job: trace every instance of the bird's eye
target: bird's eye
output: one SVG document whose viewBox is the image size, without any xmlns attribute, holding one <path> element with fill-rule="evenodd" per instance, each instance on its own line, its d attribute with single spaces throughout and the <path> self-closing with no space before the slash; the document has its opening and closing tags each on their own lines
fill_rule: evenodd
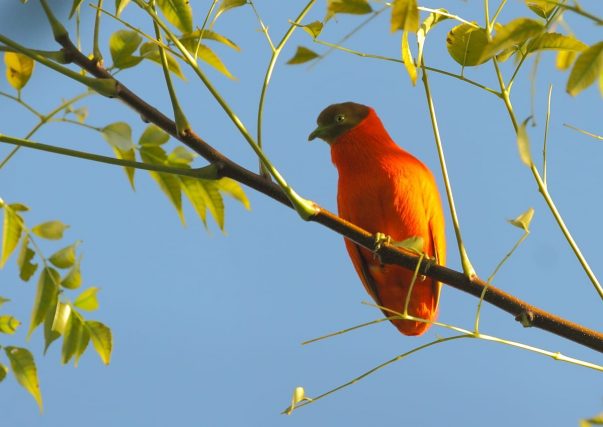
<svg viewBox="0 0 603 427">
<path fill-rule="evenodd" d="M 345 120 L 345 116 L 342 114 L 338 114 L 335 118 L 336 123 L 343 123 Z"/>
</svg>

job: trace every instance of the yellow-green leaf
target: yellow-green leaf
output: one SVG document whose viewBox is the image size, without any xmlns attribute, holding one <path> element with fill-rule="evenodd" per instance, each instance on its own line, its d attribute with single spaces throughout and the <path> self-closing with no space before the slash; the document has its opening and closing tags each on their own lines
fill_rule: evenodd
<svg viewBox="0 0 603 427">
<path fill-rule="evenodd" d="M 67 321 L 70 314 L 71 308 L 68 304 L 62 304 L 57 301 L 54 307 L 50 307 L 47 312 L 44 322 L 44 355 L 52 343 L 61 336 Z M 60 332 L 54 329 L 56 323 L 57 329 L 61 328 Z"/>
<path fill-rule="evenodd" d="M 76 242 L 54 253 L 49 259 L 52 264 L 59 268 L 68 268 L 73 266 L 76 260 L 76 249 L 80 242 L 76 240 Z"/>
<path fill-rule="evenodd" d="M 94 311 L 98 309 L 99 303 L 97 298 L 97 294 L 100 289 L 96 287 L 92 287 L 82 292 L 82 293 L 78 296 L 74 302 L 75 306 L 83 310 L 90 311 Z"/>
<path fill-rule="evenodd" d="M 132 132 L 129 124 L 122 122 L 116 122 L 106 126 L 101 130 L 101 134 L 106 141 L 113 147 L 123 152 L 127 152 L 135 147 L 132 141 Z"/>
<path fill-rule="evenodd" d="M 2 382 L 5 378 L 8 372 L 8 368 L 4 365 L 1 362 L 0 364 L 0 382 Z"/>
<path fill-rule="evenodd" d="M 182 183 L 182 187 L 186 195 L 201 219 L 206 225 L 206 208 L 208 209 L 222 231 L 224 227 L 224 206 L 222 197 L 214 181 L 201 180 L 185 177 L 180 177 Z"/>
<path fill-rule="evenodd" d="M 481 60 L 487 60 L 501 51 L 520 44 L 533 37 L 540 35 L 544 30 L 544 25 L 537 21 L 526 18 L 518 18 L 498 28 L 495 35 L 492 40 L 483 51 Z"/>
<path fill-rule="evenodd" d="M 247 4 L 247 0 L 222 0 L 214 17 L 212 21 L 212 26 L 219 17 L 220 15 L 229 10 Z"/>
<path fill-rule="evenodd" d="M 116 156 L 116 158 L 124 160 L 132 161 L 136 161 L 136 157 L 134 148 L 124 152 L 117 147 L 113 147 L 114 152 Z M 129 167 L 125 166 L 124 170 L 131 186 L 134 191 L 135 189 L 135 181 L 134 183 L 135 173 L 136 169 L 133 167 Z"/>
<path fill-rule="evenodd" d="M 199 58 L 226 76 L 231 79 L 236 79 L 230 72 L 219 57 L 208 47 L 202 44 L 198 46 L 197 54 Z"/>
<path fill-rule="evenodd" d="M 80 264 L 81 266 L 81 256 L 79 257 L 71 268 L 63 278 L 60 283 L 61 286 L 68 289 L 76 289 L 80 287 L 82 283 L 81 269 Z"/>
<path fill-rule="evenodd" d="M 146 42 L 141 45 L 140 50 L 140 55 L 146 59 L 150 60 L 160 65 L 162 64 L 161 59 L 160 51 L 158 46 L 151 42 Z M 167 58 L 168 66 L 168 70 L 183 80 L 185 80 L 185 78 L 178 63 L 174 58 L 172 54 L 166 50 L 165 52 Z"/>
<path fill-rule="evenodd" d="M 4 205 L 4 213 L 2 237 L 2 241 L 0 261 L 0 268 L 2 268 L 19 243 L 23 229 L 23 223 L 21 218 L 12 207 L 12 205 Z"/>
<path fill-rule="evenodd" d="M 200 37 L 202 33 L 202 39 L 212 40 L 218 42 L 227 46 L 231 48 L 236 51 L 240 51 L 240 47 L 233 42 L 233 41 L 222 35 L 212 30 L 205 29 L 201 30 L 199 29 L 189 33 L 185 34 L 179 39 L 186 48 L 194 55 L 196 55 L 197 46 L 200 44 L 199 36 Z"/>
<path fill-rule="evenodd" d="M 54 310 L 56 306 L 58 295 L 58 291 L 60 280 L 60 275 L 56 270 L 51 267 L 47 267 L 42 270 L 38 280 L 36 295 L 31 315 L 30 325 L 28 333 L 28 338 L 37 326 L 45 320 L 47 313 L 49 309 Z"/>
<path fill-rule="evenodd" d="M 575 62 L 569 77 L 566 88 L 567 92 L 572 96 L 576 95 L 600 78 L 603 73 L 603 41 L 591 46 L 580 54 Z"/>
<path fill-rule="evenodd" d="M 41 412 L 43 408 L 42 403 L 42 399 L 35 362 L 33 356 L 30 351 L 24 348 L 9 346 L 5 348 L 5 352 L 10 362 L 11 368 L 18 382 L 24 388 L 33 396 L 37 403 Z"/>
<path fill-rule="evenodd" d="M 62 363 L 65 364 L 69 362 L 74 355 L 76 358 L 76 367 L 77 365 L 77 361 L 87 346 L 90 338 L 87 328 L 84 327 L 84 323 L 79 315 L 74 311 L 72 311 L 63 336 L 62 355 Z"/>
<path fill-rule="evenodd" d="M 18 319 L 10 315 L 2 315 L 0 318 L 0 333 L 10 334 L 14 334 L 14 333 L 21 323 Z"/>
<path fill-rule="evenodd" d="M 557 53 L 556 62 L 556 66 L 558 69 L 563 71 L 569 69 L 573 63 L 577 55 L 575 51 L 561 51 Z"/>
<path fill-rule="evenodd" d="M 161 145 L 165 143 L 169 140 L 170 136 L 160 128 L 153 124 L 149 124 L 146 128 L 141 136 L 139 140 L 139 145 Z"/>
<path fill-rule="evenodd" d="M 157 0 L 157 4 L 168 21 L 176 27 L 183 33 L 188 33 L 193 31 L 193 16 L 192 9 L 189 3 L 190 0 Z"/>
<path fill-rule="evenodd" d="M 4 55 L 4 59 L 6 67 L 6 76 L 9 84 L 19 91 L 26 85 L 32 74 L 34 67 L 34 61 L 30 58 L 22 54 L 13 52 L 6 52 Z"/>
<path fill-rule="evenodd" d="M 296 64 L 300 64 L 305 63 L 319 57 L 317 53 L 303 46 L 298 46 L 296 51 L 293 57 L 287 61 L 287 64 L 293 65 Z"/>
<path fill-rule="evenodd" d="M 555 2 L 551 2 L 548 0 L 526 0 L 527 6 L 535 13 L 539 16 L 545 19 L 548 19 L 556 6 Z"/>
<path fill-rule="evenodd" d="M 392 7 L 391 24 L 391 31 L 393 32 L 399 30 L 410 32 L 417 32 L 419 28 L 419 13 L 417 0 L 394 0 Z"/>
<path fill-rule="evenodd" d="M 440 22 L 450 18 L 440 13 L 449 13 L 446 9 L 441 8 L 435 11 L 430 13 L 421 24 L 417 34 L 418 51 L 417 58 L 417 64 L 419 65 L 422 63 L 423 51 L 425 41 L 427 33 Z"/>
<path fill-rule="evenodd" d="M 0 307 L 5 303 L 10 301 L 10 299 L 5 298 L 1 296 L 0 297 Z"/>
<path fill-rule="evenodd" d="M 488 43 L 487 32 L 481 28 L 476 28 L 469 24 L 464 23 L 452 28 L 449 32 L 446 39 L 447 49 L 452 58 L 458 63 L 463 66 L 476 66 L 486 61 L 488 59 L 482 59 L 482 55 Z"/>
<path fill-rule="evenodd" d="M 529 227 L 535 211 L 533 208 L 529 208 L 529 209 L 518 216 L 514 219 L 507 221 L 514 226 L 524 230 L 524 231 L 529 232 Z"/>
<path fill-rule="evenodd" d="M 527 53 L 543 50 L 556 50 L 560 51 L 565 50 L 576 51 L 580 52 L 586 49 L 588 46 L 574 37 L 556 33 L 545 33 L 529 41 L 526 50 Z"/>
<path fill-rule="evenodd" d="M 323 23 L 319 21 L 314 21 L 309 24 L 305 25 L 302 26 L 303 30 L 307 32 L 309 34 L 314 38 L 318 37 L 319 35 L 322 31 L 323 27 Z"/>
<path fill-rule="evenodd" d="M 137 32 L 129 30 L 119 30 L 112 34 L 109 40 L 110 51 L 113 62 L 113 66 L 122 69 L 130 68 L 138 64 L 142 59 L 141 57 L 133 55 L 142 42 L 142 37 Z"/>
<path fill-rule="evenodd" d="M 173 166 L 186 167 L 190 165 L 197 155 L 197 154 L 189 150 L 183 146 L 179 145 L 180 146 L 175 147 L 173 151 L 168 155 L 167 159 L 167 163 Z"/>
<path fill-rule="evenodd" d="M 72 310 L 69 304 L 62 303 L 58 303 L 56 307 L 52 321 L 50 324 L 51 330 L 56 332 L 60 335 L 64 334 L 69 324 L 69 320 L 71 316 Z"/>
<path fill-rule="evenodd" d="M 38 265 L 36 262 L 36 264 L 32 263 L 35 253 L 29 246 L 29 237 L 26 233 L 22 239 L 21 248 L 17 260 L 17 264 L 19 268 L 19 275 L 22 281 L 28 282 L 37 269 Z"/>
<path fill-rule="evenodd" d="M 71 19 L 75 13 L 80 7 L 83 0 L 73 0 L 72 7 L 69 15 L 69 19 Z"/>
<path fill-rule="evenodd" d="M 129 4 L 130 0 L 115 0 L 115 6 L 116 14 L 119 18 L 120 15 L 128 4 Z"/>
<path fill-rule="evenodd" d="M 236 181 L 230 178 L 222 178 L 216 182 L 216 183 L 220 191 L 230 196 L 241 203 L 242 203 L 246 210 L 251 210 L 251 206 L 249 201 L 245 193 L 240 184 Z"/>
<path fill-rule="evenodd" d="M 425 244 L 423 237 L 419 236 L 412 236 L 402 241 L 393 243 L 394 246 L 406 249 L 417 254 L 421 254 L 424 252 Z"/>
<path fill-rule="evenodd" d="M 402 40 L 402 48 L 401 46 L 402 54 L 402 58 L 406 69 L 413 85 L 416 85 L 417 77 L 417 69 L 414 62 L 408 41 L 408 31 L 403 31 Z"/>
<path fill-rule="evenodd" d="M 32 228 L 32 232 L 38 236 L 50 240 L 59 240 L 62 238 L 65 231 L 69 226 L 65 224 L 58 220 L 49 221 L 39 224 Z"/>
<path fill-rule="evenodd" d="M 85 325 L 88 331 L 94 347 L 104 364 L 108 365 L 110 362 L 112 350 L 112 336 L 110 328 L 100 322 L 94 321 L 85 321 Z"/>
<path fill-rule="evenodd" d="M 518 129 L 517 134 L 517 143 L 520 157 L 522 161 L 526 166 L 530 167 L 532 163 L 530 148 L 530 144 L 529 139 L 526 128 L 528 121 L 531 119 L 529 118 L 522 123 Z"/>
<path fill-rule="evenodd" d="M 327 0 L 327 19 L 329 19 L 336 14 L 353 14 L 357 15 L 366 14 L 372 12 L 372 8 L 367 0 Z"/>
</svg>

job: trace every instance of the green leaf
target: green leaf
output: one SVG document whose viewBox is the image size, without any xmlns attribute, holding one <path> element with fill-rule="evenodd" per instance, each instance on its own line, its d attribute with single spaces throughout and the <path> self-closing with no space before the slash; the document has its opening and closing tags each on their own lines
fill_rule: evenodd
<svg viewBox="0 0 603 427">
<path fill-rule="evenodd" d="M 530 208 L 518 216 L 514 219 L 508 221 L 510 224 L 523 230 L 526 232 L 529 232 L 529 227 L 531 222 L 534 215 L 534 208 Z"/>
<path fill-rule="evenodd" d="M 52 343 L 61 336 L 71 311 L 71 307 L 67 304 L 57 303 L 54 308 L 51 307 L 47 312 L 44 322 L 44 355 Z M 56 330 L 55 327 L 55 322 L 56 324 Z"/>
<path fill-rule="evenodd" d="M 535 13 L 539 16 L 547 20 L 551 15 L 556 6 L 555 2 L 550 2 L 547 0 L 526 0 L 526 5 Z"/>
<path fill-rule="evenodd" d="M 94 321 L 85 321 L 85 325 L 90 335 L 94 347 L 104 364 L 108 365 L 110 362 L 112 350 L 112 336 L 110 328 L 100 322 Z"/>
<path fill-rule="evenodd" d="M 75 263 L 76 259 L 76 249 L 80 242 L 81 241 L 76 241 L 76 242 L 54 253 L 49 259 L 52 264 L 59 268 L 68 268 L 72 267 Z"/>
<path fill-rule="evenodd" d="M 417 32 L 419 28 L 419 13 L 417 0 L 394 0 L 392 7 L 391 26 L 391 31 L 393 32 L 399 30 L 410 32 Z"/>
<path fill-rule="evenodd" d="M 359 15 L 366 14 L 372 12 L 372 8 L 367 0 L 327 0 L 327 13 L 326 20 L 337 14 L 352 14 Z"/>
<path fill-rule="evenodd" d="M 117 147 L 113 147 L 116 158 L 123 160 L 136 161 L 136 157 L 134 148 L 124 152 Z M 136 168 L 132 167 L 123 167 L 124 170 L 128 179 L 132 189 L 135 190 L 135 183 L 134 181 Z"/>
<path fill-rule="evenodd" d="M 17 328 L 20 326 L 21 322 L 13 316 L 9 315 L 2 315 L 0 318 L 0 333 L 10 334 L 14 334 Z"/>
<path fill-rule="evenodd" d="M 226 76 L 231 79 L 236 79 L 230 72 L 221 60 L 211 49 L 201 43 L 198 47 L 197 54 L 199 58 Z"/>
<path fill-rule="evenodd" d="M 463 67 L 468 66 L 476 66 L 484 63 L 487 59 L 482 58 L 484 50 L 488 44 L 488 39 L 486 30 L 481 28 L 476 28 L 468 24 L 464 23 L 452 28 L 449 32 L 446 39 L 447 49 L 452 58 Z"/>
<path fill-rule="evenodd" d="M 165 143 L 169 140 L 170 136 L 160 128 L 154 124 L 150 124 L 144 131 L 139 140 L 139 145 L 161 145 Z"/>
<path fill-rule="evenodd" d="M 239 7 L 244 5 L 247 4 L 247 0 L 222 0 L 214 17 L 212 21 L 212 26 L 219 17 L 220 16 L 225 12 L 231 9 Z"/>
<path fill-rule="evenodd" d="M 181 191 L 181 186 L 179 178 L 173 175 L 159 172 L 149 171 L 151 176 L 159 185 L 161 189 L 172 203 L 176 209 L 181 220 L 184 224 L 184 218 L 182 210 Z M 141 145 L 139 150 L 143 161 L 147 163 L 164 165 L 167 158 L 165 151 L 160 146 L 152 145 Z"/>
<path fill-rule="evenodd" d="M 92 287 L 82 292 L 82 293 L 78 296 L 74 302 L 75 306 L 83 310 L 90 311 L 94 311 L 98 309 L 99 303 L 97 298 L 97 294 L 100 289 L 96 287 Z"/>
<path fill-rule="evenodd" d="M 401 46 L 402 54 L 402 58 L 406 69 L 414 87 L 416 85 L 417 77 L 417 69 L 414 62 L 408 41 L 408 31 L 403 31 L 402 40 L 402 48 Z"/>
<path fill-rule="evenodd" d="M 142 59 L 141 57 L 133 55 L 142 42 L 142 37 L 137 32 L 129 30 L 119 30 L 112 34 L 109 40 L 110 51 L 113 62 L 113 66 L 117 68 L 124 69 L 136 66 Z"/>
<path fill-rule="evenodd" d="M 87 328 L 84 327 L 84 323 L 79 315 L 74 311 L 72 311 L 63 336 L 62 355 L 61 359 L 63 364 L 68 363 L 72 357 L 76 356 L 76 367 L 77 365 L 77 361 L 86 348 L 90 338 Z"/>
<path fill-rule="evenodd" d="M 21 279 L 27 283 L 37 270 L 38 264 L 37 264 L 32 263 L 35 253 L 29 246 L 29 237 L 26 233 L 22 239 L 21 248 L 17 260 L 17 264 L 19 268 L 19 275 Z"/>
<path fill-rule="evenodd" d="M 45 239 L 52 240 L 59 240 L 62 238 L 65 231 L 69 226 L 65 224 L 58 220 L 44 222 L 34 227 L 33 227 L 31 231 L 38 236 Z"/>
<path fill-rule="evenodd" d="M 57 271 L 50 267 L 47 267 L 42 270 L 38 280 L 36 295 L 33 309 L 32 309 L 30 325 L 28 333 L 28 337 L 45 318 L 49 309 L 53 309 L 54 310 L 58 296 L 58 285 L 60 281 L 60 276 Z"/>
<path fill-rule="evenodd" d="M 82 283 L 81 269 L 80 264 L 81 266 L 81 255 L 63 278 L 60 283 L 61 286 L 68 289 L 76 289 L 80 287 Z"/>
<path fill-rule="evenodd" d="M 323 23 L 319 21 L 314 21 L 309 24 L 305 25 L 302 26 L 303 30 L 305 31 L 314 38 L 317 38 L 322 31 L 323 27 Z"/>
<path fill-rule="evenodd" d="M 167 20 L 183 33 L 190 33 L 193 29 L 193 16 L 192 9 L 189 3 L 189 0 L 157 0 L 157 4 L 160 9 Z"/>
<path fill-rule="evenodd" d="M 526 48 L 526 52 L 529 53 L 542 50 L 556 50 L 560 51 L 565 50 L 576 51 L 580 52 L 586 49 L 588 46 L 572 36 L 568 36 L 557 33 L 545 33 L 537 37 L 536 37 L 529 42 Z"/>
<path fill-rule="evenodd" d="M 241 203 L 242 203 L 246 210 L 251 210 L 251 206 L 249 201 L 245 193 L 240 184 L 236 181 L 230 178 L 222 178 L 216 182 L 216 183 L 220 191 L 230 196 Z"/>
<path fill-rule="evenodd" d="M 186 48 L 193 54 L 195 54 L 197 47 L 200 43 L 199 37 L 200 37 L 202 32 L 202 39 L 212 40 L 218 42 L 227 46 L 233 49 L 233 50 L 240 51 L 240 47 L 233 42 L 233 41 L 218 33 L 212 30 L 204 29 L 203 31 L 199 29 L 189 33 L 185 34 L 179 39 Z"/>
<path fill-rule="evenodd" d="M 579 55 L 575 62 L 569 77 L 566 88 L 567 91 L 570 95 L 575 96 L 593 83 L 603 74 L 603 41 L 591 46 Z"/>
<path fill-rule="evenodd" d="M 530 149 L 530 144 L 529 139 L 526 128 L 528 121 L 531 119 L 529 118 L 522 123 L 518 129 L 517 134 L 517 143 L 520 157 L 522 161 L 525 165 L 529 167 L 532 165 L 532 161 Z"/>
<path fill-rule="evenodd" d="M 0 307 L 5 303 L 10 301 L 11 300 L 0 296 Z"/>
<path fill-rule="evenodd" d="M 448 13 L 447 9 L 440 8 L 435 12 L 431 12 L 427 17 L 421 24 L 417 34 L 418 49 L 417 62 L 415 62 L 419 65 L 422 63 L 423 51 L 425 41 L 427 33 L 440 22 L 450 18 L 437 12 Z"/>
<path fill-rule="evenodd" d="M 526 18 L 518 18 L 498 28 L 494 37 L 491 42 L 487 45 L 482 54 L 481 60 L 487 60 L 498 53 L 511 47 L 519 45 L 524 42 L 533 37 L 540 35 L 545 29 L 543 24 L 534 20 Z"/>
<path fill-rule="evenodd" d="M 26 205 L 19 203 L 13 203 L 9 205 L 12 210 L 16 212 L 20 212 L 29 211 L 29 207 L 26 206 Z M 0 206 L 1 208 L 1 204 Z"/>
<path fill-rule="evenodd" d="M 13 372 L 19 384 L 29 392 L 33 396 L 37 403 L 41 412 L 43 408 L 42 400 L 35 362 L 33 356 L 30 351 L 24 348 L 9 346 L 5 348 L 5 352 L 9 360 Z"/>
<path fill-rule="evenodd" d="M 287 61 L 287 64 L 293 65 L 296 64 L 300 64 L 305 63 L 319 57 L 317 53 L 303 46 L 298 46 L 296 51 L 293 57 Z"/>
<path fill-rule="evenodd" d="M 419 236 L 412 236 L 399 242 L 393 242 L 392 245 L 401 248 L 403 248 L 412 252 L 420 255 L 420 254 L 424 253 L 424 241 L 423 237 Z"/>
<path fill-rule="evenodd" d="M 116 15 L 119 17 L 127 5 L 129 4 L 130 0 L 115 0 L 115 5 Z"/>
<path fill-rule="evenodd" d="M 198 156 L 193 152 L 182 146 L 178 146 L 167 156 L 167 164 L 172 166 L 179 167 L 189 167 L 193 160 Z"/>
<path fill-rule="evenodd" d="M 118 149 L 121 152 L 126 152 L 134 148 L 134 145 L 132 141 L 132 132 L 129 124 L 122 122 L 116 122 L 106 126 L 101 130 L 101 134 L 106 141 L 114 148 Z"/>
<path fill-rule="evenodd" d="M 161 59 L 160 51 L 158 46 L 151 42 L 146 42 L 141 45 L 140 50 L 140 55 L 146 59 L 150 60 L 160 65 L 162 64 Z M 168 70 L 183 80 L 185 80 L 185 78 L 178 63 L 174 58 L 172 54 L 166 50 L 165 52 L 167 58 L 168 66 Z"/>
<path fill-rule="evenodd" d="M 1 250 L 0 263 L 0 269 L 4 266 L 6 262 L 17 246 L 21 237 L 23 230 L 23 222 L 21 218 L 14 210 L 11 205 L 5 205 L 4 210 L 3 229 Z"/>
<path fill-rule="evenodd" d="M 222 231 L 224 227 L 224 207 L 223 200 L 214 181 L 202 180 L 186 177 L 180 177 L 182 184 L 182 188 L 185 194 L 191 203 L 204 224 L 206 224 L 206 209 L 208 209 Z"/>
<path fill-rule="evenodd" d="M 558 69 L 563 71 L 569 69 L 573 63 L 576 57 L 576 51 L 561 51 L 557 53 L 556 62 L 556 66 Z"/>
<path fill-rule="evenodd" d="M 27 84 L 33 72 L 34 66 L 34 61 L 27 56 L 20 53 L 12 52 L 5 52 L 4 57 L 6 68 L 6 76 L 9 83 L 12 87 L 19 91 Z"/>
<path fill-rule="evenodd" d="M 0 364 L 0 382 L 2 382 L 5 378 L 8 372 L 8 368 L 4 365 L 1 362 Z"/>
<path fill-rule="evenodd" d="M 80 7 L 83 0 L 73 0 L 72 7 L 69 15 L 69 19 L 71 19 L 75 13 Z"/>
</svg>

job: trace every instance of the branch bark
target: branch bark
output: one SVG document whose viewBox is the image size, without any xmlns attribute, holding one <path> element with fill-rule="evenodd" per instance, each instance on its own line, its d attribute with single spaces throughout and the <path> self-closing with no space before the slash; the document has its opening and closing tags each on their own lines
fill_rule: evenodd
<svg viewBox="0 0 603 427">
<path fill-rule="evenodd" d="M 424 261 L 420 268 L 420 273 L 479 298 L 486 287 L 484 300 L 514 316 L 523 326 L 539 328 L 603 353 L 603 334 L 540 309 L 497 288 L 476 277 L 470 278 L 462 273 L 443 266 L 434 265 Z M 286 196 L 277 185 L 263 177 L 243 167 L 225 156 L 192 131 L 178 134 L 175 122 L 138 96 L 117 80 L 117 97 L 134 110 L 146 121 L 153 123 L 186 145 L 218 168 L 218 176 L 229 177 L 291 208 L 291 204 Z M 317 213 L 309 219 L 371 250 L 374 249 L 375 237 L 368 232 L 322 208 L 318 207 Z M 55 39 L 61 45 L 66 58 L 98 78 L 115 79 L 102 65 L 88 58 L 77 49 L 66 33 Z M 377 252 L 384 263 L 394 264 L 414 270 L 419 260 L 418 256 L 406 252 L 389 244 L 384 244 Z"/>
</svg>

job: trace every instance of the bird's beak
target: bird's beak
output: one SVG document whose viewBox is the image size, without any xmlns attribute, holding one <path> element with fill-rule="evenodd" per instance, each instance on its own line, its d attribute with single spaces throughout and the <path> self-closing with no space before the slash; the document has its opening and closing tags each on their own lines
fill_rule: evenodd
<svg viewBox="0 0 603 427">
<path fill-rule="evenodd" d="M 318 137 L 319 138 L 321 138 L 322 140 L 326 133 L 326 127 L 318 126 L 308 137 L 308 141 L 311 141 Z"/>
</svg>

